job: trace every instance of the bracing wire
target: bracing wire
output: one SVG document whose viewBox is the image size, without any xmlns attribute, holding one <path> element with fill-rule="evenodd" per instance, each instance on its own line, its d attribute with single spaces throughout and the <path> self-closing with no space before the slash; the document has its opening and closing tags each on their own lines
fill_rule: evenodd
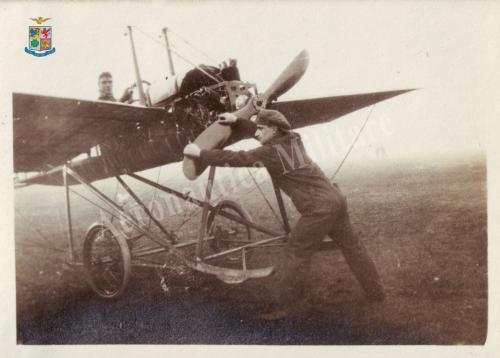
<svg viewBox="0 0 500 358">
<path fill-rule="evenodd" d="M 51 243 L 47 236 L 42 233 L 37 227 L 33 225 L 29 225 L 30 229 L 34 231 L 37 234 L 45 241 L 47 245 L 44 245 L 32 242 L 32 246 L 36 246 L 42 248 L 61 252 L 65 252 L 65 250 L 58 248 Z M 32 223 L 30 219 L 23 215 L 19 210 L 15 209 L 15 213 L 20 217 L 30 223 Z"/>
<path fill-rule="evenodd" d="M 179 51 L 175 50 L 175 47 L 171 46 L 168 47 L 170 47 L 170 51 L 174 53 L 175 55 L 181 59 L 194 67 L 216 82 L 217 83 L 222 82 L 222 78 L 217 78 L 201 68 L 201 67 L 197 65 L 185 57 L 186 56 L 181 55 Z M 154 42 L 165 48 L 166 48 L 166 44 L 164 44 L 136 26 L 132 26 L 145 36 L 150 39 Z"/>
<path fill-rule="evenodd" d="M 167 30 L 177 37 L 188 46 L 201 54 L 209 60 L 215 64 L 217 64 L 217 61 L 213 59 L 213 58 L 203 51 L 201 49 L 197 48 L 189 42 L 178 33 L 170 29 Z"/>
<path fill-rule="evenodd" d="M 111 211 L 106 209 L 92 200 L 86 197 L 73 189 L 69 188 L 70 191 L 74 194 L 93 205 L 94 206 L 105 212 L 118 220 L 122 217 L 119 215 L 117 215 Z M 108 205 L 112 210 L 116 210 L 116 208 L 112 207 L 109 203 L 100 198 L 101 202 L 102 202 Z M 133 220 L 130 219 L 125 216 L 123 218 L 127 221 L 133 223 Z"/>
<path fill-rule="evenodd" d="M 345 162 L 355 145 L 364 129 L 366 126 L 375 106 L 375 105 L 376 104 L 372 105 L 370 110 L 363 124 L 349 148 L 341 162 L 333 174 L 330 178 L 330 181 L 333 181 L 336 176 Z"/>
</svg>

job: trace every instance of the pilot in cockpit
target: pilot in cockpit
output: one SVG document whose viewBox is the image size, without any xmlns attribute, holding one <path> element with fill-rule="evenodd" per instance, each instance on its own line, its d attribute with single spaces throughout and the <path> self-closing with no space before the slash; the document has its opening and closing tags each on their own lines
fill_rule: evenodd
<svg viewBox="0 0 500 358">
<path fill-rule="evenodd" d="M 117 102 L 117 100 L 113 94 L 113 80 L 112 76 L 110 72 L 104 72 L 99 75 L 98 79 L 98 83 L 99 95 L 98 100 Z M 132 99 L 133 89 L 134 85 L 126 88 L 122 96 L 120 97 L 119 102 L 124 103 L 131 103 Z"/>
</svg>

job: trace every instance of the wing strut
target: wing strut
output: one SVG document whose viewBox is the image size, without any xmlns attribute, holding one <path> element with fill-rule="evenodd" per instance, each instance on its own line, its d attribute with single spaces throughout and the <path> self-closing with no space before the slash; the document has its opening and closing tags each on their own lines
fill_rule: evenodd
<svg viewBox="0 0 500 358">
<path fill-rule="evenodd" d="M 135 71 L 136 79 L 136 83 L 139 94 L 140 102 L 141 105 L 145 106 L 146 104 L 146 99 L 143 88 L 139 70 L 138 62 L 135 49 L 132 33 L 132 28 L 131 26 L 127 26 L 128 31 L 130 40 L 133 58 Z"/>
<path fill-rule="evenodd" d="M 175 73 L 173 61 L 171 53 L 171 49 L 169 43 L 168 36 L 167 34 L 168 28 L 164 27 L 162 30 L 164 37 L 166 45 L 168 61 L 169 63 L 170 75 L 174 77 Z"/>
</svg>

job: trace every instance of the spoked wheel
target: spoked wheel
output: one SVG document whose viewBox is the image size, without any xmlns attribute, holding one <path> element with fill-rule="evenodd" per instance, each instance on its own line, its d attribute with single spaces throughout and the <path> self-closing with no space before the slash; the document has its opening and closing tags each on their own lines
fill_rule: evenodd
<svg viewBox="0 0 500 358">
<path fill-rule="evenodd" d="M 131 260 L 130 251 L 126 241 L 122 236 L 113 234 L 111 230 L 105 226 L 100 224 L 96 224 L 89 229 L 85 238 L 83 249 L 83 262 L 86 278 L 93 291 L 102 298 L 114 298 L 119 296 L 124 290 L 129 280 L 131 271 Z"/>
<path fill-rule="evenodd" d="M 236 202 L 228 200 L 224 200 L 217 205 L 215 210 L 210 213 L 207 222 L 207 233 L 210 240 L 205 244 L 204 253 L 205 258 L 218 254 L 224 251 L 236 248 L 254 241 L 253 229 L 247 225 L 239 223 L 221 215 L 223 213 L 227 213 L 237 217 L 245 219 L 250 221 L 251 219 L 247 212 Z M 241 267 L 242 259 L 242 252 L 240 250 L 217 258 L 214 262 L 220 264 L 225 263 L 231 266 L 238 265 Z M 250 252 L 246 250 L 246 259 Z"/>
</svg>

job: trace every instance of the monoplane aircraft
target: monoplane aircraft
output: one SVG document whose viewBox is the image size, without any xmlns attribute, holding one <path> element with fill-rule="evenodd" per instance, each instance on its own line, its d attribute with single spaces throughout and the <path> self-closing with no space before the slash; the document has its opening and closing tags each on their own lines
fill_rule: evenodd
<svg viewBox="0 0 500 358">
<path fill-rule="evenodd" d="M 18 93 L 13 93 L 14 169 L 16 173 L 33 172 L 37 173 L 15 183 L 17 188 L 33 184 L 61 186 L 65 188 L 68 224 L 69 264 L 82 266 L 91 288 L 101 297 L 115 297 L 122 293 L 129 279 L 132 266 L 164 267 L 144 260 L 148 256 L 163 253 L 173 254 L 193 269 L 213 275 L 228 283 L 238 283 L 250 278 L 264 277 L 272 273 L 272 267 L 250 267 L 247 256 L 252 250 L 274 242 L 283 242 L 290 231 L 280 191 L 275 188 L 278 204 L 282 215 L 284 232 L 278 233 L 251 221 L 236 202 L 225 200 L 213 205 L 209 202 L 216 169 L 210 168 L 205 201 L 200 200 L 150 180 L 135 173 L 182 160 L 184 175 L 192 181 L 205 170 L 196 161 L 183 157 L 183 146 L 193 141 L 203 148 L 221 148 L 243 139 L 242 134 L 217 122 L 218 115 L 223 112 L 235 112 L 240 118 L 250 118 L 262 108 L 273 108 L 283 113 L 295 129 L 333 120 L 362 108 L 404 93 L 410 90 L 397 90 L 287 101 L 279 101 L 280 97 L 299 81 L 308 67 L 309 57 L 306 51 L 300 52 L 275 80 L 266 91 L 259 93 L 255 84 L 241 80 L 235 61 L 221 67 L 200 65 L 183 73 L 174 74 L 151 84 L 141 79 L 134 48 L 131 27 L 129 29 L 136 74 L 136 86 L 139 105 L 83 100 Z M 125 175 L 203 208 L 201 224 L 198 237 L 191 240 L 178 240 L 177 236 L 152 215 L 148 207 L 123 179 Z M 108 222 L 98 222 L 89 228 L 84 239 L 82 255 L 77 255 L 72 226 L 70 191 L 71 185 L 81 185 L 98 198 L 103 208 L 124 218 L 139 233 L 133 237 L 122 232 Z M 92 182 L 113 176 L 159 228 L 160 235 L 146 228 L 120 205 L 97 188 Z M 243 232 L 215 224 L 218 218 L 237 223 L 244 228 Z M 151 247 L 135 247 L 133 243 L 139 238 L 147 238 L 153 243 Z M 253 230 L 271 236 L 260 240 L 254 240 Z"/>
</svg>

